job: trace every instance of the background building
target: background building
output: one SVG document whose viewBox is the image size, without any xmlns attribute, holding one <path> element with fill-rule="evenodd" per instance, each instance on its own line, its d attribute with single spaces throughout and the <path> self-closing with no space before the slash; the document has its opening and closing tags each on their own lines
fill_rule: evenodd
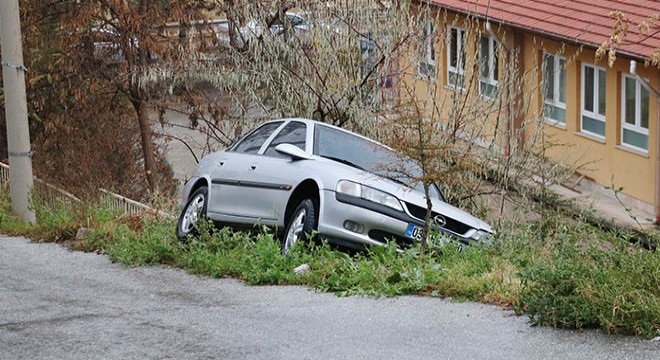
<svg viewBox="0 0 660 360">
<path fill-rule="evenodd" d="M 487 139 L 493 139 L 507 150 L 513 147 L 533 147 L 530 140 L 540 123 L 546 140 L 562 146 L 548 147 L 542 155 L 559 162 L 574 165 L 581 175 L 603 186 L 621 188 L 623 193 L 647 203 L 656 205 L 656 221 L 660 220 L 660 97 L 660 66 L 646 63 L 660 47 L 660 24 L 650 19 L 660 11 L 657 1 L 634 0 L 589 2 L 536 0 L 520 2 L 496 0 L 431 0 L 419 2 L 416 15 L 422 21 L 423 45 L 419 47 L 417 73 L 412 80 L 419 97 L 432 80 L 439 90 L 437 97 L 454 93 L 469 94 L 471 101 L 482 102 L 497 98 L 500 102 L 499 110 L 477 121 L 490 124 L 482 135 Z M 610 64 L 606 52 L 602 60 L 596 60 L 597 49 L 619 30 L 627 25 L 627 33 Z M 617 24 L 614 14 L 617 10 L 624 21 Z"/>
</svg>

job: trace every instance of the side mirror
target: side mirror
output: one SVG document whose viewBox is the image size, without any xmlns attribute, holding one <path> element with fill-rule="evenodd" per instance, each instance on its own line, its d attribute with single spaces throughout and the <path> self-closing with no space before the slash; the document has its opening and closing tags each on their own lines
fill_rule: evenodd
<svg viewBox="0 0 660 360">
<path fill-rule="evenodd" d="M 311 155 L 306 152 L 298 147 L 288 143 L 283 143 L 276 146 L 275 149 L 277 152 L 288 156 L 292 158 L 292 160 L 306 160 L 311 159 Z"/>
</svg>

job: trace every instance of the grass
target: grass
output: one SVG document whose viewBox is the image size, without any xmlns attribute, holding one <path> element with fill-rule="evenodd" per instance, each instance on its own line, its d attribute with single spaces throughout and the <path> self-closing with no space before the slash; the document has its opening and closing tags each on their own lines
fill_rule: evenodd
<svg viewBox="0 0 660 360">
<path fill-rule="evenodd" d="M 36 206 L 38 222 L 34 225 L 27 225 L 11 216 L 7 195 L 0 197 L 0 228 L 3 232 L 54 241 L 68 240 L 74 249 L 106 253 L 114 261 L 133 266 L 161 264 L 184 269 L 193 274 L 215 277 L 236 277 L 251 285 L 284 284 L 304 285 L 342 296 L 359 295 L 375 296 L 424 295 L 499 304 L 513 307 L 519 314 L 527 314 L 533 324 L 567 328 L 600 328 L 607 332 L 641 335 L 649 338 L 660 335 L 660 254 L 630 243 L 630 234 L 619 230 L 607 230 L 555 214 L 530 224 L 503 223 L 498 230 L 499 236 L 492 246 L 471 246 L 460 250 L 453 243 L 424 254 L 414 247 L 398 254 L 394 247 L 377 247 L 366 253 L 351 256 L 322 245 L 299 244 L 286 256 L 281 256 L 279 240 L 261 228 L 250 233 L 233 231 L 227 228 L 216 229 L 207 224 L 202 226 L 200 236 L 182 244 L 175 237 L 174 221 L 150 216 L 126 217 L 94 204 L 77 209 L 63 203 L 53 209 L 41 206 Z M 78 228 L 83 226 L 93 229 L 82 241 L 70 241 Z M 293 268 L 309 263 L 311 270 L 300 274 L 293 273 Z"/>
</svg>

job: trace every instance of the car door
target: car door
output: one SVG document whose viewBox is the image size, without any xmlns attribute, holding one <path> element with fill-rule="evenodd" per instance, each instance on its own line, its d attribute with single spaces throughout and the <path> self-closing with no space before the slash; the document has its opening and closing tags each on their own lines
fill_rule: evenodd
<svg viewBox="0 0 660 360">
<path fill-rule="evenodd" d="M 258 152 L 269 138 L 273 136 L 276 130 L 283 125 L 284 121 L 265 123 L 247 135 L 235 145 L 214 159 L 215 163 L 210 171 L 211 183 L 210 201 L 207 209 L 214 219 L 227 222 L 250 223 L 260 216 L 250 211 L 251 206 L 246 206 L 252 197 L 251 188 L 245 182 L 253 164 L 259 156 Z"/>
<path fill-rule="evenodd" d="M 295 185 L 301 180 L 303 173 L 301 166 L 304 166 L 305 160 L 293 161 L 289 156 L 283 155 L 274 150 L 278 144 L 289 143 L 306 151 L 307 127 L 305 123 L 297 121 L 289 121 L 269 142 L 261 155 L 251 159 L 250 169 L 246 175 L 246 185 L 250 185 L 250 196 L 243 198 L 242 204 L 250 214 L 254 214 L 266 224 L 282 223 L 287 202 Z"/>
</svg>

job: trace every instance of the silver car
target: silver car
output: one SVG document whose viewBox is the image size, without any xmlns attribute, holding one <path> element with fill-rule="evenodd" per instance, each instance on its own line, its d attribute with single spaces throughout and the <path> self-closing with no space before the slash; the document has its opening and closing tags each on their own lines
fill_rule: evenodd
<svg viewBox="0 0 660 360">
<path fill-rule="evenodd" d="M 182 201 L 182 211 L 177 223 L 177 235 L 181 240 L 196 232 L 196 223 L 201 213 L 216 222 L 237 226 L 253 226 L 257 224 L 284 230 L 282 250 L 285 254 L 295 242 L 306 239 L 307 234 L 316 233 L 321 238 L 341 246 L 358 249 L 394 241 L 402 248 L 419 240 L 426 211 L 426 201 L 421 184 L 409 185 L 399 174 L 415 175 L 419 168 L 413 161 L 399 155 L 391 149 L 370 139 L 337 127 L 306 119 L 281 119 L 262 124 L 226 150 L 213 153 L 203 158 L 192 176 L 185 184 Z M 489 238 L 493 231 L 488 224 L 447 203 L 436 184 L 431 187 L 433 217 L 435 229 L 466 244 Z"/>
</svg>

